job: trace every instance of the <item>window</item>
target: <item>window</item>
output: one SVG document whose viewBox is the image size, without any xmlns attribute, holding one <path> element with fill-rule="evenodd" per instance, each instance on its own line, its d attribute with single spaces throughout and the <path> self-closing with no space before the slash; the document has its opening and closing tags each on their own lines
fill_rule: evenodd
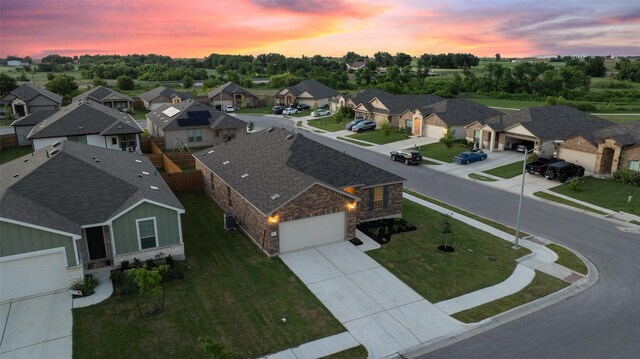
<svg viewBox="0 0 640 359">
<path fill-rule="evenodd" d="M 154 248 L 158 246 L 157 242 L 156 233 L 156 224 L 155 217 L 150 218 L 140 219 L 136 219 L 140 249 Z"/>
<path fill-rule="evenodd" d="M 474 133 L 474 139 L 479 140 L 480 138 L 480 130 L 475 130 Z"/>
<path fill-rule="evenodd" d="M 111 144 L 113 145 L 117 145 L 118 143 L 117 137 L 111 137 Z"/>
<path fill-rule="evenodd" d="M 188 132 L 188 142 L 198 142 L 202 141 L 202 129 L 190 129 L 186 132 Z"/>
<path fill-rule="evenodd" d="M 86 135 L 81 135 L 79 136 L 69 136 L 66 138 L 70 141 L 72 141 L 80 143 L 87 144 L 87 139 Z"/>
<path fill-rule="evenodd" d="M 382 186 L 378 187 L 370 188 L 369 210 L 384 209 L 388 208 L 388 186 Z"/>
<path fill-rule="evenodd" d="M 640 161 L 636 160 L 631 160 L 628 162 L 628 166 L 629 170 L 636 171 L 640 171 Z"/>
</svg>

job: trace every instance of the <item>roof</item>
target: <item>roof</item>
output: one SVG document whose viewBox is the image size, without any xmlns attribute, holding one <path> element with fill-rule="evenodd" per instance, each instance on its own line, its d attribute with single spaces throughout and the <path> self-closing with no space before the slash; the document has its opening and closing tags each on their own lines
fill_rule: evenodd
<svg viewBox="0 0 640 359">
<path fill-rule="evenodd" d="M 284 129 L 275 128 L 250 134 L 227 143 L 218 145 L 193 155 L 264 214 L 271 213 L 315 184 L 323 185 L 341 191 L 345 188 L 356 186 L 374 186 L 401 182 L 405 179 L 305 137 L 299 133 L 288 132 Z M 277 198 L 271 198 L 277 194 Z"/>
<path fill-rule="evenodd" d="M 73 101 L 77 101 L 79 99 L 89 99 L 101 103 L 105 101 L 114 101 L 112 100 L 128 101 L 129 102 L 133 100 L 129 96 L 108 88 L 101 86 L 96 87 L 87 91 L 73 98 Z"/>
<path fill-rule="evenodd" d="M 46 97 L 61 105 L 63 97 L 57 94 L 43 88 L 37 86 L 31 83 L 24 83 L 12 91 L 4 98 L 10 97 L 19 98 L 27 102 L 33 99 L 39 95 Z"/>
<path fill-rule="evenodd" d="M 164 131 L 177 130 L 189 127 L 194 128 L 199 128 L 208 127 L 212 129 L 243 128 L 247 125 L 244 121 L 220 111 L 214 109 L 207 105 L 191 100 L 187 100 L 175 105 L 162 105 L 145 116 Z"/>
<path fill-rule="evenodd" d="M 313 98 L 318 99 L 333 97 L 339 95 L 339 93 L 333 89 L 315 80 L 311 79 L 307 79 L 302 81 L 295 85 L 287 88 L 288 92 L 295 96 L 299 96 L 305 92 L 309 93 Z"/>
<path fill-rule="evenodd" d="M 610 126 L 614 123 L 567 106 L 537 107 L 528 108 L 490 118 L 484 123 L 496 131 L 503 131 L 515 125 L 520 124 L 540 140 L 554 140 L 565 139 L 576 135 L 580 135 L 588 141 L 594 143 L 595 140 L 593 132 Z"/>
<path fill-rule="evenodd" d="M 444 99 L 436 95 L 429 94 L 413 95 L 394 95 L 382 90 L 375 88 L 364 90 L 351 96 L 351 100 L 356 106 L 362 104 L 371 112 L 376 112 L 392 114 L 392 115 L 401 114 L 407 110 L 412 111 L 419 108 L 431 105 Z M 368 104 L 372 101 L 377 98 L 389 111 L 374 108 Z"/>
<path fill-rule="evenodd" d="M 106 149 L 70 141 L 62 141 L 55 149 L 49 146 L 0 166 L 0 217 L 79 235 L 81 234 L 81 226 L 105 222 L 142 200 L 146 200 L 160 204 L 182 212 L 183 208 L 178 200 L 151 163 L 148 158 L 131 153 Z M 143 174 L 143 170 L 150 175 Z"/>
<path fill-rule="evenodd" d="M 228 82 L 212 90 L 208 94 L 209 99 L 214 99 L 214 97 L 219 95 L 221 92 L 227 94 L 231 95 L 236 94 L 242 94 L 246 97 L 255 97 L 255 95 L 249 91 L 233 82 Z"/>
<path fill-rule="evenodd" d="M 419 109 L 425 117 L 431 114 L 435 114 L 449 126 L 464 126 L 475 121 L 482 123 L 488 118 L 501 115 L 503 113 L 472 101 L 464 99 L 445 99 L 445 100 L 420 108 Z"/>
<path fill-rule="evenodd" d="M 595 140 L 600 141 L 611 138 L 617 141 L 623 146 L 630 146 L 640 144 L 640 120 L 618 124 L 614 124 L 608 127 L 594 131 L 593 136 Z"/>
<path fill-rule="evenodd" d="M 349 63 L 347 64 L 349 68 L 355 69 L 359 69 L 364 67 L 366 64 L 366 62 L 362 61 L 356 61 L 358 62 Z"/>
<path fill-rule="evenodd" d="M 160 86 L 139 95 L 139 96 L 143 101 L 151 102 L 159 97 L 165 97 L 170 99 L 175 97 L 179 97 L 183 100 L 189 99 L 193 99 L 195 97 L 191 93 L 187 92 L 178 92 L 164 86 Z"/>
<path fill-rule="evenodd" d="M 35 125 L 40 122 L 57 112 L 59 110 L 56 109 L 52 110 L 40 110 L 32 113 L 20 119 L 16 120 L 11 123 L 11 126 L 31 126 Z"/>
<path fill-rule="evenodd" d="M 97 134 L 106 135 L 142 133 L 142 130 L 130 115 L 121 112 L 91 101 L 82 100 L 78 100 L 58 110 L 50 116 L 39 123 L 26 138 L 30 139 L 45 138 L 67 136 Z"/>
</svg>

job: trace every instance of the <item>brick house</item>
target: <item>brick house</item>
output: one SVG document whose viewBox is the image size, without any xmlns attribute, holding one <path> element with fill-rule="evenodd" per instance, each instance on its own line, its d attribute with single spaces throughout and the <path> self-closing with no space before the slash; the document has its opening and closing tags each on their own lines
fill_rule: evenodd
<svg viewBox="0 0 640 359">
<path fill-rule="evenodd" d="M 168 105 L 180 103 L 182 101 L 192 99 L 190 100 L 194 100 L 194 95 L 188 92 L 182 92 L 174 91 L 173 89 L 162 86 L 160 86 L 148 91 L 143 93 L 138 96 L 143 102 L 145 108 L 149 110 L 154 110 L 163 105 Z"/>
<path fill-rule="evenodd" d="M 125 111 L 131 107 L 133 102 L 132 98 L 127 95 L 121 93 L 106 87 L 98 86 L 73 98 L 73 102 L 80 100 L 89 100 L 94 101 L 108 107 L 122 111 Z"/>
<path fill-rule="evenodd" d="M 401 215 L 403 178 L 383 170 L 311 140 L 298 133 L 289 132 L 283 129 L 273 128 L 248 135 L 224 145 L 218 145 L 194 155 L 197 169 L 202 171 L 205 190 L 226 212 L 235 214 L 241 229 L 269 256 L 289 251 L 354 238 L 356 224 L 364 221 Z"/>
<path fill-rule="evenodd" d="M 37 111 L 46 110 L 55 110 L 60 108 L 62 104 L 62 96 L 30 83 L 24 83 L 12 91 L 0 100 L 0 104 L 8 106 L 11 110 L 12 115 L 19 119 Z"/>
<path fill-rule="evenodd" d="M 306 79 L 293 86 L 290 86 L 278 92 L 274 97 L 274 104 L 289 105 L 304 104 L 308 105 L 312 108 L 316 105 L 320 108 L 328 105 L 335 97 L 339 96 L 339 93 L 333 89 L 313 79 Z"/>
<path fill-rule="evenodd" d="M 353 106 L 356 118 L 363 118 L 375 121 L 378 126 L 387 120 L 392 127 L 405 129 L 410 133 L 414 134 L 413 111 L 419 108 L 431 105 L 435 103 L 443 100 L 443 98 L 432 94 L 412 95 L 394 95 L 378 89 L 368 89 L 354 96 L 346 102 L 347 106 Z"/>
<path fill-rule="evenodd" d="M 463 139 L 467 136 L 465 126 L 475 121 L 482 123 L 485 119 L 501 115 L 501 112 L 469 100 L 463 99 L 447 99 L 416 109 L 413 115 L 413 122 L 412 135 L 423 136 L 439 139 L 445 136 L 449 129 L 456 139 Z"/>
<path fill-rule="evenodd" d="M 235 108 L 250 107 L 257 107 L 258 99 L 253 93 L 238 85 L 232 82 L 228 82 L 213 90 L 208 93 L 209 104 L 214 107 L 220 106 L 221 110 L 224 106 L 230 105 Z"/>
</svg>

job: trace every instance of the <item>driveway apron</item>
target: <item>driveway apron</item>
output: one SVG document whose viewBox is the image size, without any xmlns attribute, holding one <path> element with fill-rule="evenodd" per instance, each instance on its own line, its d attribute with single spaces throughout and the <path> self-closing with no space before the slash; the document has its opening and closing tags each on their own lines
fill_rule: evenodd
<svg viewBox="0 0 640 359">
<path fill-rule="evenodd" d="M 445 336 L 450 336 L 464 329 L 463 325 L 450 317 L 422 297 L 367 255 L 349 242 L 341 242 L 328 245 L 282 254 L 281 257 L 284 262 L 320 300 L 357 340 L 367 348 L 370 357 L 377 358 L 385 357 L 420 344 Z"/>
</svg>

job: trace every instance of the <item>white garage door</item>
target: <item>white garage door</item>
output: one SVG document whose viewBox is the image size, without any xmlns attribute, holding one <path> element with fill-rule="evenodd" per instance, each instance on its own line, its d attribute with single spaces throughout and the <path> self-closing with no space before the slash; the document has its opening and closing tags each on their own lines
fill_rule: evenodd
<svg viewBox="0 0 640 359">
<path fill-rule="evenodd" d="M 432 125 L 426 125 L 426 137 L 438 139 L 438 140 L 442 138 L 446 133 L 446 131 L 444 127 Z"/>
<path fill-rule="evenodd" d="M 279 224 L 280 240 L 280 252 L 282 253 L 298 249 L 335 242 L 345 239 L 345 224 L 346 220 L 345 211 L 331 214 L 312 217 L 298 220 L 283 222 Z"/>
<path fill-rule="evenodd" d="M 568 162 L 583 166 L 587 172 L 593 173 L 595 168 L 596 154 L 589 153 L 568 149 L 560 148 L 558 152 L 558 157 Z"/>
<path fill-rule="evenodd" d="M 46 250 L 0 258 L 0 302 L 6 301 L 49 292 L 66 289 L 68 288 L 68 284 L 66 272 L 66 264 L 64 248 Z"/>
</svg>

